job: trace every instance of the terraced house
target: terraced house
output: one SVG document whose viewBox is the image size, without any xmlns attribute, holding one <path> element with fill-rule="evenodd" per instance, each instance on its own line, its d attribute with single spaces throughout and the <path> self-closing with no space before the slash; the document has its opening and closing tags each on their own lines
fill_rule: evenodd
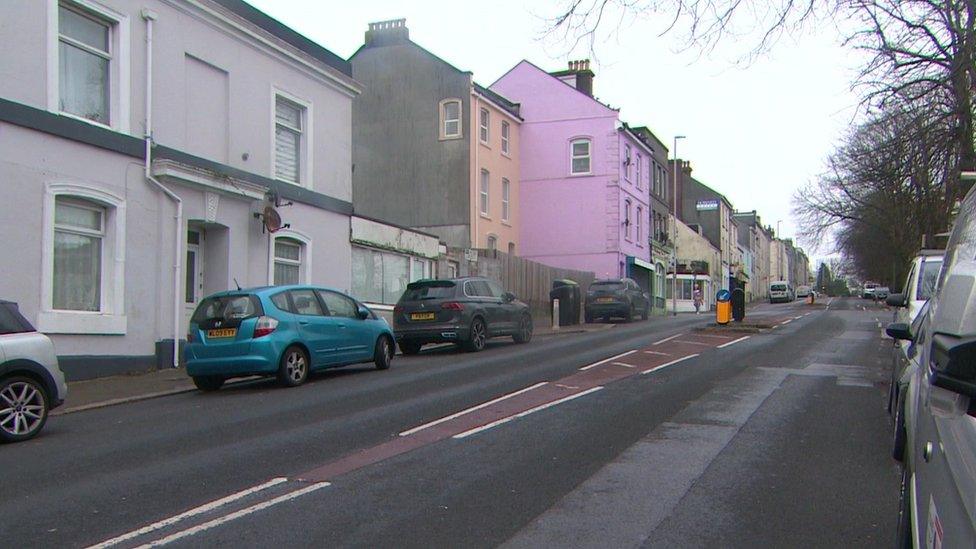
<svg viewBox="0 0 976 549">
<path fill-rule="evenodd" d="M 0 206 L 2 232 L 18 236 L 0 241 L 0 251 L 6 262 L 0 297 L 18 302 L 23 314 L 53 339 L 68 377 L 76 379 L 173 363 L 190 314 L 203 295 L 236 287 L 307 281 L 345 289 L 350 288 L 351 142 L 352 100 L 361 91 L 348 62 L 240 0 L 12 0 L 4 4 L 0 30 L 0 127 L 0 176 L 8 197 Z M 266 227 L 285 227 L 272 235 Z"/>
<path fill-rule="evenodd" d="M 520 255 L 520 128 L 522 124 L 519 105 L 475 82 L 472 73 L 456 68 L 412 41 L 404 19 L 370 23 L 363 46 L 350 58 L 355 79 L 364 85 L 363 94 L 355 101 L 353 118 L 354 170 L 354 203 L 358 213 L 437 235 L 446 245 L 454 247 L 495 249 Z"/>
<path fill-rule="evenodd" d="M 647 291 L 653 294 L 654 267 L 651 263 L 649 189 L 652 183 L 654 152 L 650 143 L 620 120 L 619 113 L 593 97 L 593 74 L 588 61 L 571 61 L 568 70 L 549 73 L 527 61 L 522 61 L 500 78 L 490 89 L 520 103 L 524 120 L 521 137 L 522 158 L 521 229 L 522 256 L 548 265 L 593 272 L 598 277 L 632 277 Z"/>
</svg>

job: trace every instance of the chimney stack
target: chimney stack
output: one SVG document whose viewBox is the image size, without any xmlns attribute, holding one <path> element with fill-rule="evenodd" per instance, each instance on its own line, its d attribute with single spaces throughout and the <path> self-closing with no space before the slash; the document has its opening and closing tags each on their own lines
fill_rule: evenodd
<svg viewBox="0 0 976 549">
<path fill-rule="evenodd" d="M 405 43 L 409 41 L 409 34 L 405 18 L 389 20 L 369 23 L 368 31 L 365 34 L 365 45 L 368 47 L 375 47 L 400 44 Z"/>
<path fill-rule="evenodd" d="M 591 97 L 593 96 L 593 80 L 595 75 L 590 68 L 590 59 L 572 60 L 568 62 L 568 70 L 551 73 L 564 82 L 574 87 L 579 91 Z"/>
</svg>

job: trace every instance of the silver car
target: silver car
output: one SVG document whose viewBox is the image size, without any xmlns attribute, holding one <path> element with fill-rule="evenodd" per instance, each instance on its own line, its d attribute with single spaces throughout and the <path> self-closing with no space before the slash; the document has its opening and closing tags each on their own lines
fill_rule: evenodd
<svg viewBox="0 0 976 549">
<path fill-rule="evenodd" d="M 15 303 L 0 300 L 0 442 L 16 442 L 30 439 L 38 434 L 46 422 L 49 412 L 63 403 L 67 393 L 67 388 L 63 374 L 59 367 L 53 344 L 48 337 L 37 332 L 33 327 L 20 313 Z"/>
<path fill-rule="evenodd" d="M 909 334 L 919 352 L 918 365 L 903 396 L 897 400 L 905 417 L 905 439 L 899 530 L 900 546 L 957 547 L 976 547 L 976 429 L 976 192 L 970 192 L 961 207 L 947 249 L 935 296 L 931 298 L 918 334 Z"/>
</svg>

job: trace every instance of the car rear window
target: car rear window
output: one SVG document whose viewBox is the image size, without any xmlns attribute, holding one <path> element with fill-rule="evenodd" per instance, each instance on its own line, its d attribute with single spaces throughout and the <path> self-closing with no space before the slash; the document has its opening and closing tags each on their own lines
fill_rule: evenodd
<svg viewBox="0 0 976 549">
<path fill-rule="evenodd" d="M 7 334 L 31 332 L 35 331 L 32 325 L 20 314 L 16 304 L 12 303 L 0 303 L 0 335 Z"/>
<path fill-rule="evenodd" d="M 256 296 L 252 295 L 230 295 L 226 296 L 209 297 L 203 300 L 194 313 L 191 321 L 195 323 L 200 324 L 217 319 L 231 321 L 238 321 L 262 315 L 263 311 Z"/>
<path fill-rule="evenodd" d="M 786 285 L 782 284 L 774 284 L 769 288 L 773 291 L 785 291 L 786 289 Z"/>
<path fill-rule="evenodd" d="M 921 274 L 919 281 L 916 297 L 917 300 L 926 300 L 930 298 L 934 295 L 940 271 L 942 264 L 942 260 L 926 260 L 922 262 Z"/>
<path fill-rule="evenodd" d="M 456 283 L 449 281 L 431 281 L 427 282 L 415 282 L 408 285 L 406 290 L 400 301 L 414 301 L 446 298 L 450 298 L 454 296 L 456 287 Z"/>
<path fill-rule="evenodd" d="M 591 285 L 591 289 L 595 290 L 608 291 L 612 291 L 625 289 L 625 284 L 621 282 L 613 281 L 605 281 L 603 282 L 595 282 Z"/>
</svg>

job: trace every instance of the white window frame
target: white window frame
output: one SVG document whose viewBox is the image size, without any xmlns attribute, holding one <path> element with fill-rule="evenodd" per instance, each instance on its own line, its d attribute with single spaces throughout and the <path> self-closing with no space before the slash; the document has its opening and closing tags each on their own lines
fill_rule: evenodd
<svg viewBox="0 0 976 549">
<path fill-rule="evenodd" d="M 624 175 L 626 180 L 631 181 L 633 156 L 632 155 L 632 148 L 629 144 L 625 144 L 624 149 L 624 154 L 625 158 L 624 161 Z"/>
<path fill-rule="evenodd" d="M 313 106 L 311 102 L 288 92 L 272 84 L 271 90 L 270 113 L 270 179 L 307 188 L 313 188 L 313 153 L 314 149 L 313 142 L 314 131 L 313 124 Z M 276 131 L 277 127 L 276 108 L 278 97 L 295 104 L 302 108 L 302 118 L 301 139 L 299 169 L 299 182 L 277 179 Z"/>
<path fill-rule="evenodd" d="M 643 247 L 642 229 L 642 225 L 643 207 L 639 204 L 636 209 L 636 241 L 638 246 Z"/>
<path fill-rule="evenodd" d="M 506 155 L 510 155 L 510 138 L 511 126 L 508 121 L 502 121 L 501 128 L 501 150 L 502 154 Z"/>
<path fill-rule="evenodd" d="M 427 279 L 432 277 L 432 262 L 428 259 L 415 256 L 409 256 L 410 260 L 408 277 L 408 281 L 412 282 L 423 279 Z"/>
<path fill-rule="evenodd" d="M 47 0 L 47 102 L 49 111 L 101 127 L 107 127 L 123 133 L 128 133 L 130 129 L 130 24 L 128 16 L 93 0 Z M 59 8 L 62 4 L 89 13 L 112 24 L 109 37 L 111 58 L 109 65 L 109 121 L 108 125 L 60 110 L 60 69 L 59 46 L 60 41 Z"/>
<path fill-rule="evenodd" d="M 458 98 L 448 98 L 439 102 L 438 107 L 439 135 L 439 140 L 459 139 L 463 137 L 463 102 Z M 446 105 L 449 103 L 457 103 L 458 118 L 456 119 L 458 128 L 457 133 L 447 133 L 446 126 L 449 119 L 446 118 Z"/>
<path fill-rule="evenodd" d="M 479 183 L 479 214 L 484 217 L 489 217 L 490 207 L 490 172 L 485 169 L 481 169 Z"/>
<path fill-rule="evenodd" d="M 486 249 L 491 250 L 497 250 L 498 236 L 493 234 L 488 234 L 486 238 Z"/>
<path fill-rule="evenodd" d="M 37 330 L 47 333 L 124 335 L 126 331 L 125 296 L 125 240 L 126 204 L 122 197 L 92 186 L 62 183 L 48 183 L 43 200 L 42 221 L 41 305 L 37 320 Z M 104 235 L 102 239 L 101 258 L 100 311 L 90 311 L 54 310 L 53 305 L 54 244 L 56 202 L 58 197 L 67 197 L 90 201 L 104 208 L 103 219 Z"/>
<path fill-rule="evenodd" d="M 510 219 L 510 201 L 511 185 L 509 179 L 502 177 L 502 209 L 501 220 L 507 223 Z"/>
<path fill-rule="evenodd" d="M 483 145 L 488 145 L 490 141 L 490 109 L 483 107 L 479 107 L 479 140 Z"/>
<path fill-rule="evenodd" d="M 639 189 L 643 188 L 642 187 L 642 181 L 641 183 L 642 175 L 642 155 L 638 153 L 636 155 L 635 182 L 637 187 Z"/>
<path fill-rule="evenodd" d="M 593 171 L 593 157 L 592 153 L 593 149 L 593 138 L 582 136 L 569 139 L 570 158 L 569 165 L 569 172 L 571 176 L 579 176 L 592 175 Z M 585 158 L 588 160 L 588 171 L 584 172 L 578 172 L 574 171 L 574 160 Z M 587 155 L 575 155 L 574 150 L 574 145 L 583 142 L 587 143 Z"/>
<path fill-rule="evenodd" d="M 269 235 L 267 254 L 268 261 L 267 266 L 267 285 L 274 285 L 274 265 L 276 260 L 274 248 L 275 241 L 280 238 L 286 238 L 299 242 L 302 248 L 301 253 L 301 258 L 300 275 L 299 279 L 301 284 L 309 284 L 312 279 L 311 258 L 313 257 L 312 252 L 312 238 L 308 235 L 302 232 L 291 229 L 283 229 Z"/>
<path fill-rule="evenodd" d="M 631 215 L 632 203 L 630 199 L 625 199 L 624 204 L 625 217 L 624 221 L 625 229 L 625 238 L 628 242 L 632 240 L 631 224 Z"/>
</svg>

